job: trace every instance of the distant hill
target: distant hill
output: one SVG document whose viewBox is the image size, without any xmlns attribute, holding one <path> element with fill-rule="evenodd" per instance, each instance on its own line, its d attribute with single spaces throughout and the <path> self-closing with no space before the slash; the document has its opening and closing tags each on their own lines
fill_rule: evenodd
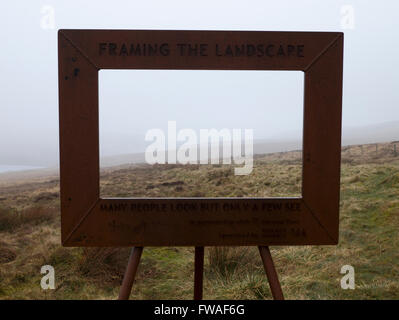
<svg viewBox="0 0 399 320">
<path fill-rule="evenodd" d="M 354 127 L 344 127 L 342 131 L 342 146 L 356 145 L 396 141 L 399 141 L 399 121 L 393 121 L 373 125 Z M 276 139 L 270 139 L 254 140 L 254 154 L 265 154 L 269 153 L 290 151 L 302 149 L 302 139 L 288 138 L 284 140 L 280 140 L 275 138 Z M 105 157 L 101 159 L 101 165 L 105 167 L 119 165 L 127 163 L 141 163 L 145 161 L 144 153 L 135 153 L 133 154 L 124 154 Z M 297 132 L 290 135 L 294 137 L 300 137 L 301 133 Z"/>
<path fill-rule="evenodd" d="M 388 141 L 399 141 L 399 121 L 393 121 L 391 122 L 387 122 L 365 126 L 353 127 L 344 127 L 342 135 L 343 135 L 343 141 L 342 145 L 366 144 L 370 143 L 374 143 Z"/>
<path fill-rule="evenodd" d="M 9 165 L 26 165 L 31 166 L 54 167 L 58 167 L 58 146 L 56 137 L 52 137 L 44 141 L 36 141 L 33 144 L 28 141 L 19 141 L 16 137 L 11 141 L 4 139 L 0 142 L 0 164 Z M 108 146 L 114 146 L 108 150 L 106 154 L 115 154 L 111 156 L 106 156 L 101 159 L 101 165 L 105 167 L 120 165 L 126 163 L 140 163 L 144 162 L 144 151 L 147 144 L 144 140 L 137 136 L 128 136 L 120 134 L 118 135 L 108 135 L 102 141 Z M 344 127 L 343 132 L 342 145 L 356 145 L 399 140 L 399 121 L 393 121 L 376 124 L 356 127 Z M 292 132 L 283 139 L 276 137 L 272 139 L 263 139 L 254 141 L 254 154 L 260 154 L 298 150 L 302 148 L 301 132 Z M 129 146 L 136 149 L 128 149 L 126 154 L 117 154 L 119 150 L 123 150 L 124 145 Z"/>
</svg>

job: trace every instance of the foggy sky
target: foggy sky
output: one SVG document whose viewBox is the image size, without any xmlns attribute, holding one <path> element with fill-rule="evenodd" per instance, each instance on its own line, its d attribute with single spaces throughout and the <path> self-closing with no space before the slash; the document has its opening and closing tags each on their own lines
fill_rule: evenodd
<svg viewBox="0 0 399 320">
<path fill-rule="evenodd" d="M 56 165 L 58 158 L 58 81 L 57 58 L 57 30 L 63 28 L 96 29 L 168 29 L 223 30 L 303 31 L 341 31 L 345 33 L 344 62 L 343 127 L 354 127 L 399 120 L 398 68 L 399 64 L 399 23 L 397 19 L 398 1 L 232 1 L 88 1 L 27 1 L 2 1 L 0 5 L 0 37 L 1 41 L 0 60 L 0 164 Z M 303 72 L 227 71 L 100 71 L 100 128 L 101 150 L 103 155 L 142 151 L 146 144 L 144 137 L 146 130 L 153 128 L 165 128 L 168 120 L 176 120 L 178 128 L 253 128 L 257 139 L 288 139 L 296 135 L 302 129 Z M 342 29 L 341 5 L 353 5 L 355 21 L 353 29 Z M 54 9 L 54 29 L 42 29 L 43 8 L 46 4 Z"/>
</svg>

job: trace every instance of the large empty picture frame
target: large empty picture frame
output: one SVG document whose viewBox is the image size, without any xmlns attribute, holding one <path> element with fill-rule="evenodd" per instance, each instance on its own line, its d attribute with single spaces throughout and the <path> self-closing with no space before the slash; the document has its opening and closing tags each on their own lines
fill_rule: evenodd
<svg viewBox="0 0 399 320">
<path fill-rule="evenodd" d="M 195 246 L 236 245 L 311 245 L 334 244 L 338 243 L 340 172 L 342 88 L 343 56 L 343 34 L 334 32 L 273 32 L 251 31 L 189 31 L 145 30 L 58 30 L 59 78 L 60 173 L 62 241 L 64 246 Z M 98 105 L 98 73 L 99 69 L 161 69 L 220 70 L 302 70 L 305 74 L 303 144 L 302 197 L 294 198 L 99 198 L 99 128 Z M 141 119 L 139 113 L 131 120 L 132 126 Z M 265 119 L 272 117 L 265 108 Z"/>
</svg>

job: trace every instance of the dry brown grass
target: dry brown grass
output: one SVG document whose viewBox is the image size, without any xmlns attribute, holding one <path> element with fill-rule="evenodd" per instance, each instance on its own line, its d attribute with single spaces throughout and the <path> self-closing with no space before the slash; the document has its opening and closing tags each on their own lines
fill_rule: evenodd
<svg viewBox="0 0 399 320">
<path fill-rule="evenodd" d="M 286 297 L 290 299 L 365 299 L 388 298 L 399 299 L 399 251 L 399 238 L 397 230 L 399 223 L 399 158 L 390 151 L 392 144 L 379 144 L 377 154 L 375 145 L 351 146 L 344 149 L 341 182 L 340 242 L 338 246 L 271 247 L 271 251 Z M 0 299 L 114 299 L 117 295 L 129 253 L 129 248 L 65 248 L 60 245 L 59 179 L 51 179 L 15 184 L 0 184 Z M 251 196 L 293 196 L 301 194 L 301 151 L 256 156 L 253 173 L 248 176 L 235 177 L 231 167 L 223 166 L 142 165 L 124 166 L 103 171 L 101 178 L 101 191 L 103 196 L 181 197 L 186 196 L 232 197 Z M 257 247 L 206 247 L 204 297 L 210 299 L 270 299 L 271 295 Z M 132 299 L 159 299 L 163 298 L 192 299 L 193 248 L 164 248 L 145 248 L 135 282 Z M 355 267 L 357 290 L 343 291 L 339 285 L 340 267 L 348 263 Z M 53 265 L 56 271 L 56 290 L 44 291 L 40 288 L 40 267 L 45 264 Z"/>
<path fill-rule="evenodd" d="M 100 282 L 119 282 L 122 280 L 128 259 L 130 248 L 84 248 L 81 257 L 78 263 L 79 272 L 84 276 Z"/>
<path fill-rule="evenodd" d="M 57 209 L 41 206 L 39 207 L 29 207 L 25 209 L 21 210 L 17 210 L 8 208 L 0 208 L 0 231 L 6 231 L 10 232 L 16 229 L 24 226 L 28 224 L 33 225 L 52 220 L 57 212 Z"/>
<path fill-rule="evenodd" d="M 16 256 L 16 253 L 12 250 L 6 247 L 4 247 L 0 246 L 0 264 L 7 263 L 15 260 Z"/>
<path fill-rule="evenodd" d="M 258 256 L 256 254 L 254 248 L 242 247 L 211 247 L 207 249 L 207 255 L 208 269 L 210 273 L 215 273 L 222 277 L 230 277 L 235 275 L 249 272 L 251 270 L 253 271 L 254 267 L 260 265 L 260 261 Z"/>
</svg>

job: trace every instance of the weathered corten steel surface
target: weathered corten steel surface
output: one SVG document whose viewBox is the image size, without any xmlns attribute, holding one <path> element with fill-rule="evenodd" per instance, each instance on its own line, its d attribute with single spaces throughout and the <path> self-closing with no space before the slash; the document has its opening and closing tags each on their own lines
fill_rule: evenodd
<svg viewBox="0 0 399 320">
<path fill-rule="evenodd" d="M 334 32 L 191 31 L 125 30 L 59 30 L 58 37 L 59 69 L 59 111 L 62 243 L 66 246 L 197 246 L 224 245 L 281 245 L 334 244 L 338 242 L 342 90 L 343 46 L 343 34 Z M 101 199 L 99 195 L 98 73 L 99 69 L 193 69 L 228 70 L 302 70 L 305 75 L 303 142 L 303 182 L 301 198 L 154 198 Z M 132 124 L 140 120 L 138 113 L 137 118 L 132 118 Z M 265 119 L 270 116 L 265 107 Z"/>
</svg>

